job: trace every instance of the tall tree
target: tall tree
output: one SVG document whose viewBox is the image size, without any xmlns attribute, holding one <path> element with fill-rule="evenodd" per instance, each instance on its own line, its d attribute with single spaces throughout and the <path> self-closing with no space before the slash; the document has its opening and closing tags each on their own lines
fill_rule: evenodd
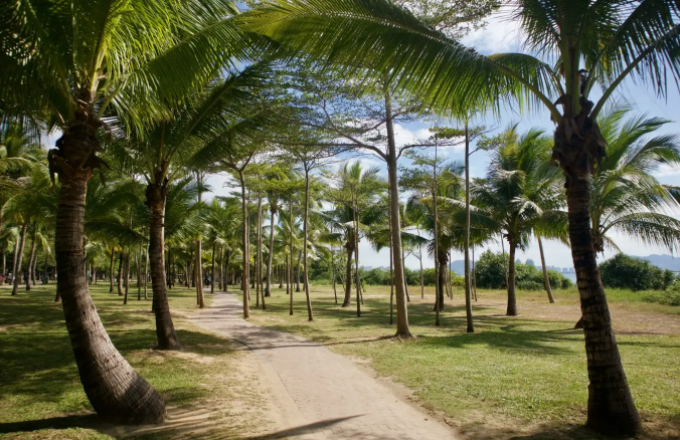
<svg viewBox="0 0 680 440">
<path fill-rule="evenodd" d="M 517 307 L 515 285 L 515 253 L 518 248 L 524 249 L 528 245 L 531 234 L 538 229 L 557 236 L 562 232 L 566 215 L 558 209 L 562 206 L 561 177 L 557 169 L 550 166 L 549 162 L 552 145 L 549 138 L 544 137 L 540 130 L 532 130 L 520 137 L 513 128 L 500 135 L 499 148 L 494 151 L 486 180 L 475 184 L 472 189 L 476 206 L 475 217 L 477 222 L 485 223 L 489 229 L 498 231 L 508 244 L 509 255 L 507 315 L 513 316 L 517 314 Z"/>
<path fill-rule="evenodd" d="M 242 34 L 236 32 L 235 7 L 224 1 L 150 2 L 139 0 L 112 3 L 106 0 L 82 3 L 66 3 L 56 0 L 28 1 L 2 4 L 0 31 L 3 57 L 0 96 L 4 111 L 14 113 L 21 117 L 40 117 L 47 112 L 63 133 L 49 156 L 51 172 L 58 174 L 61 187 L 55 241 L 58 277 L 57 288 L 62 299 L 68 329 L 85 391 L 95 411 L 104 417 L 129 422 L 159 422 L 164 416 L 165 404 L 159 394 L 132 369 L 111 343 L 89 295 L 85 276 L 80 269 L 83 258 L 83 222 L 87 181 L 102 164 L 96 153 L 103 151 L 97 134 L 106 127 L 102 118 L 113 109 L 120 120 L 139 126 L 162 115 L 166 102 L 176 102 L 201 79 L 210 75 L 223 64 L 235 41 L 242 41 Z"/>
</svg>

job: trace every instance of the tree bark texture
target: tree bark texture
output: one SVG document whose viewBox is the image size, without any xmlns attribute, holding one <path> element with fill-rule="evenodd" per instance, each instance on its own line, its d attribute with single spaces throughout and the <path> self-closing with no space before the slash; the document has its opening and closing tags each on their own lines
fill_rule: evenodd
<svg viewBox="0 0 680 440">
<path fill-rule="evenodd" d="M 96 159 L 90 147 L 96 140 L 93 129 L 86 124 L 67 129 L 58 143 L 60 149 L 50 151 L 51 163 L 57 170 L 61 184 L 55 234 L 55 252 L 57 272 L 57 290 L 61 298 L 67 327 L 84 390 L 95 411 L 103 417 L 124 423 L 157 423 L 163 420 L 165 410 L 165 403 L 156 390 L 138 375 L 114 347 L 100 319 L 87 287 L 86 277 L 82 270 L 82 263 L 84 255 L 83 242 L 83 229 L 87 181 L 91 174 L 91 169 L 86 165 Z M 76 168 L 76 164 L 85 164 Z"/>
<path fill-rule="evenodd" d="M 167 189 L 167 181 L 161 184 L 153 183 L 148 185 L 146 192 L 146 200 L 151 212 L 149 251 L 148 258 L 151 271 L 153 303 L 152 308 L 154 312 L 156 325 L 157 348 L 163 350 L 179 350 L 181 346 L 175 331 L 169 308 L 165 272 L 164 218 Z"/>
</svg>

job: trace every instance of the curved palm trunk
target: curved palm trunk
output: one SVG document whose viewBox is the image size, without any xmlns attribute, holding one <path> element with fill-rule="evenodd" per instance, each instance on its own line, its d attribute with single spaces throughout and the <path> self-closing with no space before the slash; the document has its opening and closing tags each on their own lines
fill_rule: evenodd
<svg viewBox="0 0 680 440">
<path fill-rule="evenodd" d="M 541 261 L 544 280 L 544 284 L 548 297 L 550 304 L 555 302 L 552 292 L 549 278 L 545 261 L 544 253 L 542 243 L 541 237 L 537 236 Z"/>
<path fill-rule="evenodd" d="M 386 125 L 388 142 L 388 153 L 386 159 L 388 171 L 388 177 L 390 196 L 390 222 L 392 227 L 390 232 L 392 239 L 392 252 L 394 264 L 395 285 L 397 316 L 397 329 L 396 336 L 400 338 L 407 339 L 414 338 L 409 327 L 407 302 L 406 299 L 405 276 L 404 264 L 401 258 L 402 252 L 402 246 L 400 226 L 399 194 L 398 181 L 397 155 L 392 114 L 391 99 L 389 92 L 385 92 Z"/>
<path fill-rule="evenodd" d="M 516 292 L 515 287 L 516 282 L 515 269 L 515 262 L 516 244 L 511 241 L 509 244 L 509 257 L 508 266 L 507 287 L 508 299 L 506 315 L 510 316 L 517 316 Z"/>
<path fill-rule="evenodd" d="M 271 297 L 271 284 L 273 259 L 274 249 L 274 239 L 275 217 L 277 211 L 275 205 L 270 208 L 271 217 L 270 222 L 270 233 L 269 242 L 270 240 L 269 248 L 267 269 L 266 278 L 266 284 L 265 297 Z"/>
<path fill-rule="evenodd" d="M 18 286 L 21 281 L 22 265 L 22 259 L 25 243 L 25 239 L 27 227 L 27 223 L 24 223 L 22 227 L 20 239 L 20 243 L 16 252 L 14 274 L 12 296 L 16 296 L 18 293 Z"/>
<path fill-rule="evenodd" d="M 165 409 L 165 402 L 151 385 L 138 375 L 113 345 L 100 319 L 88 290 L 87 283 L 82 269 L 83 253 L 83 229 L 87 181 L 92 173 L 89 167 L 72 168 L 68 164 L 89 164 L 96 158 L 89 148 L 84 152 L 85 147 L 92 147 L 94 132 L 89 125 L 80 125 L 67 130 L 59 143 L 61 149 L 50 151 L 51 163 L 59 174 L 61 186 L 56 218 L 55 249 L 57 276 L 57 289 L 62 300 L 65 319 L 84 390 L 95 411 L 103 417 L 126 423 L 157 423 L 163 420 Z"/>
<path fill-rule="evenodd" d="M 165 273 L 164 236 L 164 218 L 167 190 L 166 185 L 150 184 L 147 188 L 146 199 L 151 212 L 151 220 L 149 230 L 150 235 L 148 260 L 151 271 L 153 303 L 152 308 L 154 312 L 156 325 L 157 348 L 163 350 L 179 350 L 181 346 L 175 331 L 169 308 Z"/>
<path fill-rule="evenodd" d="M 619 434 L 633 434 L 641 429 L 640 420 L 630 392 L 611 324 L 611 318 L 605 293 L 596 261 L 596 254 L 593 246 L 590 217 L 590 174 L 577 165 L 572 168 L 563 166 L 568 183 L 567 198 L 570 242 L 580 299 L 588 368 L 589 388 L 587 426 L 601 432 Z"/>
</svg>

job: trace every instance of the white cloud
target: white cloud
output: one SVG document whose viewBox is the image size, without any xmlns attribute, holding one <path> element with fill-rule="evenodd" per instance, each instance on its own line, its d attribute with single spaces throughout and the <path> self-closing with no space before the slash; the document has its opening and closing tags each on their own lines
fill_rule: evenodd
<svg viewBox="0 0 680 440">
<path fill-rule="evenodd" d="M 680 170 L 676 167 L 666 164 L 661 164 L 657 170 L 652 173 L 653 176 L 658 178 L 661 177 L 677 176 L 680 174 Z"/>
<path fill-rule="evenodd" d="M 203 195 L 204 199 L 208 202 L 217 196 L 230 196 L 234 191 L 238 191 L 240 187 L 237 181 L 229 173 L 221 172 L 220 173 L 212 174 L 207 177 L 205 183 L 211 187 L 211 192 Z"/>
<path fill-rule="evenodd" d="M 520 30 L 520 25 L 518 21 L 511 20 L 506 17 L 507 11 L 504 13 L 498 13 L 491 16 L 486 27 L 473 31 L 461 40 L 464 45 L 472 47 L 481 52 L 488 52 L 499 53 L 516 51 L 522 40 L 522 34 Z"/>
</svg>

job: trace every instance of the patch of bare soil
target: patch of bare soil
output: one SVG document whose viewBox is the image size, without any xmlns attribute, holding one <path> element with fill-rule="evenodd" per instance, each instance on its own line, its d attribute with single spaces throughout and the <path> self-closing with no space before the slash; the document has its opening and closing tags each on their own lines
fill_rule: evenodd
<svg viewBox="0 0 680 440">
<path fill-rule="evenodd" d="M 614 331 L 620 334 L 645 335 L 680 335 L 680 315 L 675 315 L 645 311 L 635 309 L 635 304 L 617 303 L 609 303 Z M 551 321 L 562 321 L 574 324 L 581 318 L 580 305 L 574 301 L 560 302 L 559 298 L 556 303 L 551 304 L 546 300 L 540 300 L 523 298 L 518 301 L 519 318 L 536 319 Z M 506 305 L 505 299 L 496 294 L 491 294 L 479 292 L 479 300 L 474 306 L 498 310 L 498 312 L 490 311 L 481 314 L 488 314 L 502 317 L 505 313 Z"/>
</svg>

